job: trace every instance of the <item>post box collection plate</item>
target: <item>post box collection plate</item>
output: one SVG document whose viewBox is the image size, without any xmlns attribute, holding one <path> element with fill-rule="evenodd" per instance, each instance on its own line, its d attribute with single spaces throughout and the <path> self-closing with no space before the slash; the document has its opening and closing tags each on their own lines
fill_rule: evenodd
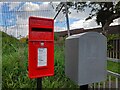
<svg viewBox="0 0 120 90">
<path fill-rule="evenodd" d="M 38 48 L 38 65 L 37 63 L 38 67 L 43 66 L 47 66 L 47 48 Z"/>
<path fill-rule="evenodd" d="M 28 47 L 28 76 L 31 78 L 38 78 L 47 76 L 51 76 L 54 75 L 54 21 L 53 19 L 43 18 L 34 17 L 30 17 L 29 20 L 29 30 Z"/>
</svg>

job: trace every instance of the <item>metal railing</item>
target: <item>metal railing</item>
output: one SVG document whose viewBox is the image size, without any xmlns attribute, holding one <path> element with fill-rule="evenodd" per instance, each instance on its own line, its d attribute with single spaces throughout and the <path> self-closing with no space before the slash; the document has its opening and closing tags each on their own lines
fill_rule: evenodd
<svg viewBox="0 0 120 90">
<path fill-rule="evenodd" d="M 110 90 L 110 89 L 114 89 L 113 88 L 118 90 L 119 88 L 120 90 L 119 82 L 120 78 L 120 74 L 118 73 L 117 73 L 107 70 L 107 77 L 106 81 L 97 83 L 94 83 L 90 85 L 89 84 L 90 88 L 91 88 L 106 89 L 106 88 Z M 120 63 L 120 39 L 118 38 L 119 39 L 110 40 L 108 43 L 109 47 L 108 48 L 107 57 L 108 55 L 108 61 L 117 62 L 115 63 Z"/>
<path fill-rule="evenodd" d="M 96 89 L 109 89 L 109 90 L 114 88 L 115 89 L 120 89 L 119 84 L 120 74 L 116 73 L 113 72 L 108 70 L 107 72 L 108 76 L 107 74 L 107 80 L 103 82 L 95 83 L 89 85 L 90 88 L 94 89 L 98 88 Z"/>
<path fill-rule="evenodd" d="M 120 74 L 118 73 L 117 73 L 107 70 L 107 77 L 106 81 L 97 83 L 90 84 L 89 87 L 93 89 L 97 89 L 95 88 L 100 89 L 106 89 L 106 88 L 110 90 L 111 89 L 116 89 L 116 90 L 120 89 L 119 82 L 120 78 Z M 113 60 L 115 59 L 111 60 L 113 59 L 109 59 L 109 61 L 117 62 L 119 63 L 119 59 L 118 59 L 115 61 Z"/>
<path fill-rule="evenodd" d="M 120 59 L 120 38 L 112 40 L 111 39 L 108 43 L 108 51 L 107 56 L 111 58 Z"/>
</svg>

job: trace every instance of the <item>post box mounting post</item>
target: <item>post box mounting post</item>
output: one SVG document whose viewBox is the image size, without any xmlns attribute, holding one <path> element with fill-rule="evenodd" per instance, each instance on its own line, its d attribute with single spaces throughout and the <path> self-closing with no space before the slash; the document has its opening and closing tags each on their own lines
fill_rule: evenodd
<svg viewBox="0 0 120 90">
<path fill-rule="evenodd" d="M 88 90 L 88 84 L 80 86 L 80 90 Z"/>
<path fill-rule="evenodd" d="M 42 78 L 37 78 L 37 89 L 35 90 L 42 90 Z"/>
</svg>

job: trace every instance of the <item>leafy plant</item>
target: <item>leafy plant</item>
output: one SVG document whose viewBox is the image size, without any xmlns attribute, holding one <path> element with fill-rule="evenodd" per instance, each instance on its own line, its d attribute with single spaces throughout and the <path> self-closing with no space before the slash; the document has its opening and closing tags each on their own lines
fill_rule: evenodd
<svg viewBox="0 0 120 90">
<path fill-rule="evenodd" d="M 120 34 L 109 34 L 107 37 L 107 49 L 109 50 L 113 50 L 113 45 L 111 43 L 112 40 L 119 39 L 120 38 Z"/>
<path fill-rule="evenodd" d="M 17 52 L 18 48 L 20 44 L 19 40 L 13 37 L 8 35 L 3 32 L 1 32 L 2 34 L 2 54 L 9 54 L 13 52 Z"/>
<path fill-rule="evenodd" d="M 59 37 L 55 32 L 54 36 L 54 40 L 57 41 Z"/>
<path fill-rule="evenodd" d="M 120 38 L 120 34 L 109 34 L 107 37 L 107 39 L 108 41 Z"/>
</svg>

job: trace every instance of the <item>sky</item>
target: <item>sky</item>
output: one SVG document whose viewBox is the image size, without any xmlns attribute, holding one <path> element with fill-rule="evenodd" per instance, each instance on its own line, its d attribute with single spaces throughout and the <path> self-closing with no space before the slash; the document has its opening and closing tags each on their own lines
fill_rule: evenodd
<svg viewBox="0 0 120 90">
<path fill-rule="evenodd" d="M 0 30 L 5 32 L 17 38 L 26 37 L 24 36 L 28 35 L 28 19 L 30 16 L 34 16 L 48 18 L 54 18 L 57 12 L 55 11 L 56 5 L 57 5 L 61 2 L 51 2 L 53 3 L 47 2 L 0 2 Z M 84 11 L 86 12 L 81 12 L 77 13 L 75 10 L 71 9 L 70 8 L 71 14 L 69 14 L 69 17 L 70 29 L 82 28 L 86 29 L 91 28 L 101 27 L 101 25 L 98 26 L 96 22 L 95 21 L 96 18 L 94 16 L 94 18 L 87 21 L 85 21 L 85 18 L 88 17 L 89 13 L 90 13 L 90 9 L 88 8 Z M 65 15 L 64 15 L 61 11 L 55 20 L 55 24 L 54 28 L 55 32 L 57 32 L 67 30 L 66 21 Z M 112 25 L 118 25 L 118 19 L 111 24 Z"/>
</svg>

